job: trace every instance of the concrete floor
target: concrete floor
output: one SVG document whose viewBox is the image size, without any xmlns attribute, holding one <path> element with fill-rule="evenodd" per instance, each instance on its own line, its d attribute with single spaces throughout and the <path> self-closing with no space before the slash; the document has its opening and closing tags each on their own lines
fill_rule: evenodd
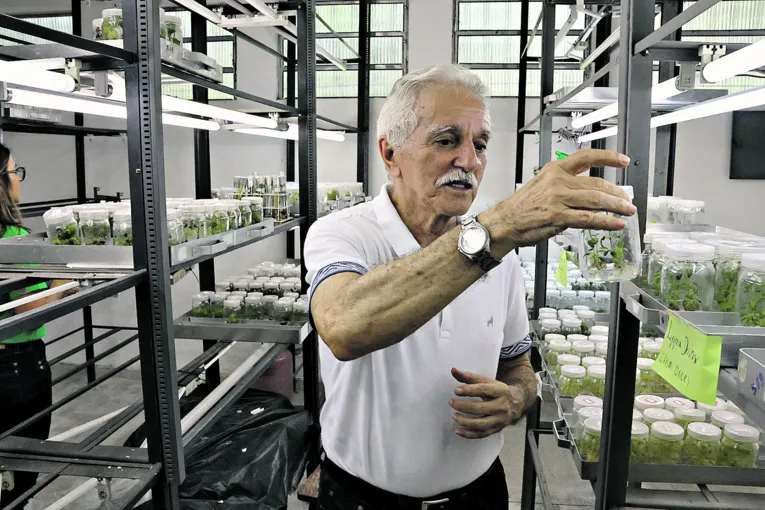
<svg viewBox="0 0 765 510">
<path fill-rule="evenodd" d="M 126 370 L 54 413 L 51 436 L 137 401 L 141 398 L 141 385 L 138 370 Z M 569 451 L 558 448 L 552 436 L 541 436 L 540 450 L 554 504 L 560 510 L 573 510 L 594 507 L 594 495 L 589 483 L 580 480 Z M 523 451 L 524 423 L 505 430 L 505 446 L 500 456 L 507 475 L 510 502 L 509 510 L 520 509 Z M 85 482 L 84 478 L 60 477 L 26 506 L 27 510 L 42 510 L 74 488 Z M 54 389 L 54 402 L 86 384 L 84 371 L 57 385 Z M 65 508 L 91 510 L 100 506 L 94 489 Z M 135 420 L 109 438 L 104 444 L 121 445 L 143 418 L 140 414 Z M 113 496 L 118 497 L 130 488 L 131 482 L 116 482 L 112 487 Z M 308 509 L 307 505 L 291 496 L 288 510 Z M 61 364 L 54 367 L 54 375 L 70 368 Z M 302 400 L 302 395 L 296 395 L 296 400 Z M 228 367 L 224 365 L 223 370 L 225 375 Z M 538 495 L 537 502 L 541 501 Z"/>
</svg>

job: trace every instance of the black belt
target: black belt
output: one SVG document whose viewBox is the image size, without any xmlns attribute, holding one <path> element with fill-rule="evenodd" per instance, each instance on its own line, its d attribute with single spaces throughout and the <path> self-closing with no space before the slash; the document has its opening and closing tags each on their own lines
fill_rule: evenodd
<svg viewBox="0 0 765 510">
<path fill-rule="evenodd" d="M 328 476 L 342 486 L 365 500 L 377 502 L 377 506 L 395 508 L 403 510 L 444 510 L 468 508 L 471 501 L 475 501 L 481 497 L 481 485 L 495 469 L 501 469 L 501 464 L 499 458 L 494 462 L 487 472 L 477 479 L 464 487 L 426 498 L 418 498 L 400 495 L 376 487 L 348 473 L 339 467 L 328 458 L 325 458 L 321 466 Z"/>
</svg>

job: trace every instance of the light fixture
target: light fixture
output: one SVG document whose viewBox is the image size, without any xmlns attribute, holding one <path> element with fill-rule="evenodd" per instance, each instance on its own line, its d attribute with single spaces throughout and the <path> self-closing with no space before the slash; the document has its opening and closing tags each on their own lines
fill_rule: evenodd
<svg viewBox="0 0 765 510">
<path fill-rule="evenodd" d="M 127 119 L 127 110 L 125 104 L 115 101 L 94 100 L 63 95 L 58 95 L 13 88 L 9 92 L 7 103 L 81 113 L 123 119 Z M 162 124 L 213 131 L 220 130 L 220 125 L 216 122 L 171 114 L 162 113 Z"/>
<path fill-rule="evenodd" d="M 761 67 L 765 65 L 765 38 L 732 53 L 719 58 L 711 62 L 704 66 L 701 72 L 703 79 L 708 82 L 715 83 L 752 70 Z"/>
<path fill-rule="evenodd" d="M 39 69 L 29 66 L 18 66 L 11 62 L 0 61 L 0 82 L 6 82 L 12 84 L 25 86 L 39 89 L 60 92 L 70 92 L 74 90 L 75 86 L 75 81 L 72 77 L 67 75 Z"/>
<path fill-rule="evenodd" d="M 572 119 L 571 126 L 574 129 L 581 129 L 586 126 L 618 115 L 618 102 L 615 102 L 585 115 Z M 652 87 L 651 99 L 652 103 L 658 102 L 678 94 L 681 92 L 677 87 L 677 78 L 671 78 Z"/>
<path fill-rule="evenodd" d="M 689 106 L 652 118 L 650 124 L 651 128 L 655 128 L 735 111 L 765 105 L 765 86 L 760 87 L 710 100 Z M 611 137 L 619 133 L 616 126 L 591 133 L 579 138 L 580 143 Z"/>
<path fill-rule="evenodd" d="M 298 140 L 299 136 L 299 131 L 298 126 L 294 124 L 290 124 L 287 130 L 282 130 L 239 128 L 232 130 L 235 132 L 245 134 L 292 140 Z M 317 129 L 317 138 L 337 142 L 345 142 L 345 137 L 344 132 L 340 131 L 334 131 Z"/>
<path fill-rule="evenodd" d="M 200 4 L 195 0 L 174 0 L 176 3 L 181 5 L 190 11 L 194 12 L 199 15 L 205 18 L 214 24 L 218 24 L 221 23 L 222 19 L 218 14 Z"/>
</svg>

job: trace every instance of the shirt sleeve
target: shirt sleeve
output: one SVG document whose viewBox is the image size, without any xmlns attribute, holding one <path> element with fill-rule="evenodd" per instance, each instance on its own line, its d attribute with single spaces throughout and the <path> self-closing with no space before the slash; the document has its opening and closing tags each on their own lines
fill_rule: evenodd
<svg viewBox="0 0 765 510">
<path fill-rule="evenodd" d="M 520 263 L 516 254 L 512 252 L 505 257 L 503 262 L 509 266 L 507 270 L 509 274 L 508 281 L 508 289 L 509 295 L 507 316 L 504 328 L 504 340 L 500 355 L 503 359 L 512 358 L 522 355 L 529 351 L 531 347 L 531 341 L 529 335 L 529 324 L 525 293 L 524 281 L 521 270 Z"/>
</svg>

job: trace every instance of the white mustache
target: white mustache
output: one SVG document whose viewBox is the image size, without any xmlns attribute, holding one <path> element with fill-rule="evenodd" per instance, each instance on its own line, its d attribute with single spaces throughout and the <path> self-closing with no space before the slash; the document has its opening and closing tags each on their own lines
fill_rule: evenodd
<svg viewBox="0 0 765 510">
<path fill-rule="evenodd" d="M 467 172 L 458 168 L 453 170 L 436 180 L 436 186 L 439 187 L 455 182 L 461 181 L 469 183 L 475 189 L 478 185 L 477 179 L 473 173 Z"/>
</svg>

